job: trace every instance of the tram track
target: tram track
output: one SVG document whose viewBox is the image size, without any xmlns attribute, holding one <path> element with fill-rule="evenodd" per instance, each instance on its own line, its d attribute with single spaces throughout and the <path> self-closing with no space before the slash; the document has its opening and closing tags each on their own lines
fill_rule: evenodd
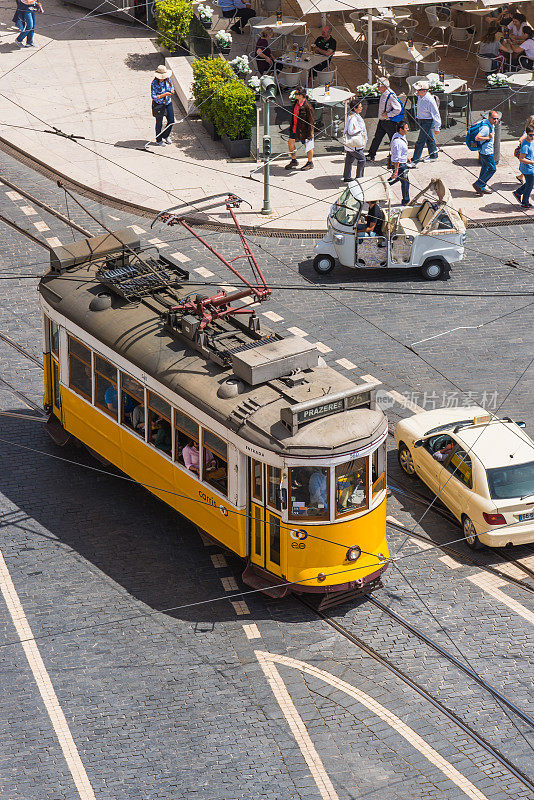
<svg viewBox="0 0 534 800">
<path fill-rule="evenodd" d="M 381 654 L 354 634 L 346 627 L 315 607 L 307 600 L 299 596 L 295 596 L 299 603 L 304 606 L 338 633 L 388 670 L 446 717 L 499 763 L 524 786 L 534 793 L 534 781 L 519 767 L 515 764 L 455 712 L 446 706 L 418 682 L 411 678 L 405 671 L 398 667 L 387 657 Z M 412 626 L 381 603 L 369 597 L 377 607 L 394 619 L 399 624 L 406 628 L 417 638 L 466 673 L 497 700 L 503 703 L 522 720 L 534 728 L 534 720 L 498 691 L 428 637 Z"/>
</svg>

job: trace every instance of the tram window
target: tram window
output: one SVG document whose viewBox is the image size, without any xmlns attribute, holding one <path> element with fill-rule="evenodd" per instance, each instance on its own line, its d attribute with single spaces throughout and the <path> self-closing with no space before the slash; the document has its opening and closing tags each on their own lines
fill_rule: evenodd
<svg viewBox="0 0 534 800">
<path fill-rule="evenodd" d="M 203 430 L 203 480 L 225 495 L 227 495 L 227 445 L 218 437 L 208 430 Z"/>
<path fill-rule="evenodd" d="M 145 425 L 144 389 L 140 383 L 128 375 L 120 372 L 121 386 L 121 423 L 138 434 L 144 437 Z"/>
<path fill-rule="evenodd" d="M 199 452 L 198 448 L 199 436 L 199 428 L 198 424 L 185 414 L 175 409 L 174 412 L 175 436 L 175 460 L 191 471 L 197 474 L 199 473 Z"/>
<path fill-rule="evenodd" d="M 378 449 L 373 452 L 372 459 L 372 494 L 373 498 L 386 488 L 386 474 L 385 470 L 386 454 L 386 443 L 384 442 Z"/>
<path fill-rule="evenodd" d="M 304 517 L 319 519 L 329 519 L 329 468 L 319 466 L 305 467 L 291 467 L 289 480 L 290 484 L 291 504 L 290 509 L 292 518 L 296 519 Z"/>
<path fill-rule="evenodd" d="M 252 494 L 253 498 L 261 502 L 263 498 L 262 489 L 262 463 L 252 459 Z"/>
<path fill-rule="evenodd" d="M 92 379 L 91 356 L 91 351 L 75 339 L 69 336 L 69 386 L 91 402 L 92 400 Z"/>
<path fill-rule="evenodd" d="M 261 557 L 262 553 L 262 520 L 261 516 L 262 514 L 261 510 L 259 506 L 253 505 L 253 515 L 254 537 L 254 554 Z"/>
<path fill-rule="evenodd" d="M 59 356 L 59 326 L 51 320 L 49 322 L 49 331 L 50 349 L 54 355 Z"/>
<path fill-rule="evenodd" d="M 269 560 L 280 567 L 280 519 L 276 516 L 268 513 L 269 535 Z"/>
<path fill-rule="evenodd" d="M 281 510 L 281 471 L 279 468 L 268 466 L 267 469 L 267 504 L 277 510 Z"/>
<path fill-rule="evenodd" d="M 53 369 L 53 403 L 56 408 L 60 408 L 59 376 L 59 370 L 58 363 L 54 360 L 52 361 Z"/>
<path fill-rule="evenodd" d="M 95 382 L 95 404 L 116 420 L 118 416 L 117 370 L 112 364 L 105 359 L 95 354 L 94 360 Z"/>
<path fill-rule="evenodd" d="M 148 392 L 148 419 L 149 441 L 153 443 L 157 449 L 161 450 L 171 456 L 172 448 L 171 407 L 167 402 L 152 392 Z"/>
<path fill-rule="evenodd" d="M 368 458 L 356 458 L 345 464 L 338 465 L 336 468 L 336 517 L 351 513 L 367 508 L 369 500 L 368 493 L 368 483 L 367 478 Z"/>
</svg>

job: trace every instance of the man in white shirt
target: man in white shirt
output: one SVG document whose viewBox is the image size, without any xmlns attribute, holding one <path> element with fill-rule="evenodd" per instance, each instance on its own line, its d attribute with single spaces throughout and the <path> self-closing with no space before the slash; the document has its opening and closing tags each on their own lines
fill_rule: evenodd
<svg viewBox="0 0 534 800">
<path fill-rule="evenodd" d="M 410 160 L 408 156 L 408 145 L 406 136 L 408 129 L 408 122 L 402 122 L 397 124 L 397 131 L 392 138 L 390 156 L 393 173 L 388 182 L 392 185 L 400 180 L 401 182 L 402 201 L 403 205 L 408 205 L 410 201 L 409 192 L 409 181 L 408 164 Z"/>
<path fill-rule="evenodd" d="M 386 78 L 380 78 L 378 82 L 378 87 L 380 94 L 378 110 L 378 125 L 367 156 L 368 161 L 374 161 L 379 147 L 385 136 L 388 135 L 390 143 L 397 130 L 397 125 L 402 119 L 403 111 L 403 107 L 398 97 L 390 88 L 390 81 Z"/>
<path fill-rule="evenodd" d="M 438 106 L 435 99 L 428 91 L 429 87 L 429 82 L 424 80 L 414 83 L 413 87 L 416 91 L 418 96 L 416 112 L 416 119 L 419 130 L 419 136 L 416 142 L 412 162 L 412 167 L 421 161 L 422 152 L 426 144 L 430 159 L 435 160 L 438 158 L 438 152 L 434 135 L 439 133 L 441 126 L 441 119 Z"/>
</svg>

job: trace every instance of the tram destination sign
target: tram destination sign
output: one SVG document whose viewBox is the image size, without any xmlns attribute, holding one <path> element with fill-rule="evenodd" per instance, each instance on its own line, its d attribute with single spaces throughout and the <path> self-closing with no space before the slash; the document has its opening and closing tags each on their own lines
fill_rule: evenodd
<svg viewBox="0 0 534 800">
<path fill-rule="evenodd" d="M 328 395 L 281 409 L 281 421 L 294 435 L 302 425 L 321 418 L 359 407 L 374 408 L 374 385 L 366 383 L 339 393 Z"/>
</svg>

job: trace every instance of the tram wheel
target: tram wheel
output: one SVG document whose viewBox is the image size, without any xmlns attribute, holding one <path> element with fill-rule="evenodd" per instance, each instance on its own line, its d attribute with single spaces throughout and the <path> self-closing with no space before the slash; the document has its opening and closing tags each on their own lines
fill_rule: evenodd
<svg viewBox="0 0 534 800">
<path fill-rule="evenodd" d="M 481 548 L 481 543 L 476 533 L 476 530 L 472 521 L 468 516 L 464 515 L 462 521 L 463 532 L 465 539 L 466 543 L 471 549 L 475 550 Z"/>
<path fill-rule="evenodd" d="M 426 280 L 432 281 L 440 279 L 446 279 L 449 277 L 450 269 L 449 265 L 444 263 L 438 259 L 428 259 L 421 267 L 421 275 Z"/>
<path fill-rule="evenodd" d="M 403 472 L 411 478 L 415 476 L 415 468 L 411 452 L 407 446 L 401 443 L 398 450 L 398 458 L 399 464 Z"/>
<path fill-rule="evenodd" d="M 316 272 L 323 275 L 330 273 L 334 269 L 335 265 L 335 259 L 331 256 L 327 254 L 321 254 L 316 256 L 313 262 L 313 266 Z"/>
</svg>

